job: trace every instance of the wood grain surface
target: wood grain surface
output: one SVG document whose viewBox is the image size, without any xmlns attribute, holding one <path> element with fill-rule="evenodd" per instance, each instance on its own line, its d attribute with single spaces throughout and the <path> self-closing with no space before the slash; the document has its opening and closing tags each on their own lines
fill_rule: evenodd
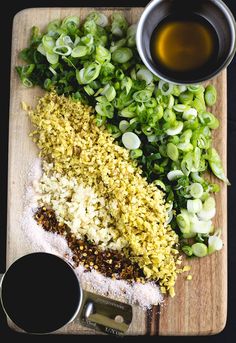
<svg viewBox="0 0 236 343">
<path fill-rule="evenodd" d="M 221 183 L 221 192 L 216 196 L 217 214 L 214 221 L 216 226 L 222 229 L 224 245 L 223 250 L 210 256 L 200 259 L 194 259 L 187 263 L 191 265 L 192 281 L 187 281 L 183 274 L 178 277 L 176 288 L 176 296 L 172 298 L 166 298 L 164 304 L 160 306 L 156 306 L 151 310 L 145 311 L 137 306 L 133 306 L 134 316 L 128 335 L 196 335 L 215 334 L 223 329 L 226 321 L 227 303 L 227 187 Z M 28 44 L 30 29 L 34 24 L 43 29 L 49 21 L 69 15 L 77 15 L 83 18 L 92 10 L 88 8 L 32 8 L 21 11 L 15 16 L 13 24 L 11 74 L 11 86 L 10 107 L 8 190 L 8 214 L 7 237 L 7 267 L 18 258 L 33 251 L 25 243 L 19 220 L 23 212 L 23 200 L 28 169 L 38 153 L 35 145 L 28 136 L 31 128 L 29 120 L 21 107 L 22 100 L 32 105 L 36 104 L 38 96 L 44 93 L 37 87 L 30 89 L 24 88 L 20 83 L 14 68 L 22 62 L 18 59 L 18 52 Z M 227 133 L 227 105 L 226 70 L 210 82 L 216 86 L 218 93 L 218 102 L 211 110 L 219 119 L 221 124 L 214 134 L 214 144 L 223 159 L 223 164 L 226 171 Z M 137 22 L 144 8 L 98 8 L 109 16 L 114 11 L 122 11 L 130 23 Z M 94 334 L 95 332 L 81 326 L 76 320 L 56 332 L 62 334 Z M 17 330 L 11 321 L 8 325 Z"/>
</svg>

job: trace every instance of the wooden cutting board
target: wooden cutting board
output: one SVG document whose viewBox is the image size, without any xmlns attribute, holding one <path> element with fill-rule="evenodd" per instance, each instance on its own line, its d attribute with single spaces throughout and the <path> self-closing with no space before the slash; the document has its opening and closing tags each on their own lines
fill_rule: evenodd
<svg viewBox="0 0 236 343">
<path fill-rule="evenodd" d="M 216 334 L 224 328 L 226 320 L 227 304 L 227 190 L 225 185 L 221 184 L 221 192 L 216 195 L 217 213 L 214 221 L 216 227 L 222 228 L 224 245 L 223 250 L 212 255 L 201 259 L 194 259 L 188 262 L 191 266 L 192 281 L 187 281 L 184 275 L 179 275 L 176 287 L 176 296 L 172 298 L 166 298 L 164 305 L 155 307 L 151 310 L 145 311 L 134 305 L 134 318 L 128 334 L 133 335 L 197 335 Z M 35 25 L 43 29 L 50 20 L 64 17 L 68 15 L 77 15 L 83 18 L 90 12 L 91 8 L 30 8 L 20 12 L 14 17 L 12 43 L 11 80 L 10 115 L 9 142 L 8 203 L 7 250 L 7 267 L 16 259 L 29 252 L 26 247 L 19 223 L 19 219 L 22 214 L 23 208 L 22 202 L 27 171 L 30 164 L 37 155 L 37 150 L 28 135 L 31 128 L 29 120 L 22 109 L 20 104 L 22 100 L 32 105 L 36 103 L 36 97 L 42 95 L 43 91 L 38 88 L 28 89 L 22 86 L 15 71 L 14 67 L 22 63 L 18 58 L 18 54 L 21 49 L 27 46 L 31 27 Z M 227 109 L 226 70 L 211 82 L 216 86 L 218 93 L 218 102 L 211 110 L 219 119 L 221 124 L 214 134 L 214 145 L 219 152 L 226 171 L 227 135 Z M 130 23 L 137 22 L 144 8 L 97 8 L 109 16 L 114 11 L 123 12 Z M 76 320 L 57 332 L 59 333 L 88 334 L 94 334 L 94 331 L 81 327 Z M 15 327 L 11 322 L 10 326 Z"/>
</svg>

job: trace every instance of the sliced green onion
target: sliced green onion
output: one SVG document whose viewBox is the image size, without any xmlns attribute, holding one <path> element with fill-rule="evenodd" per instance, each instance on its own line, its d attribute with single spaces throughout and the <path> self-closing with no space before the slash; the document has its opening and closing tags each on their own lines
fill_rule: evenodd
<svg viewBox="0 0 236 343">
<path fill-rule="evenodd" d="M 193 93 L 192 93 L 189 91 L 185 91 L 179 95 L 179 99 L 180 103 L 184 104 L 185 105 L 190 105 L 192 103 L 193 99 Z"/>
<path fill-rule="evenodd" d="M 114 108 L 112 104 L 106 101 L 107 102 L 98 103 L 96 104 L 95 109 L 98 114 L 103 117 L 112 118 L 114 114 Z"/>
<path fill-rule="evenodd" d="M 195 148 L 192 154 L 193 154 L 193 166 L 191 170 L 192 172 L 196 172 L 200 169 L 201 157 L 201 149 L 197 147 L 195 147 Z"/>
<path fill-rule="evenodd" d="M 144 125 L 142 125 L 142 132 L 147 136 L 151 136 L 153 134 L 153 130 L 152 127 Z"/>
<path fill-rule="evenodd" d="M 49 23 L 47 26 L 47 31 L 50 35 L 51 32 L 53 35 L 54 31 L 57 31 L 61 25 L 61 20 L 59 19 L 55 19 L 57 20 L 54 20 L 50 22 Z"/>
<path fill-rule="evenodd" d="M 53 49 L 55 45 L 55 42 L 53 38 L 47 35 L 44 35 L 42 39 L 42 43 L 45 50 L 47 52 L 51 54 L 53 53 Z"/>
<path fill-rule="evenodd" d="M 188 212 L 193 213 L 197 213 L 202 210 L 202 203 L 200 199 L 195 199 L 193 200 L 187 200 L 187 208 Z"/>
<path fill-rule="evenodd" d="M 97 46 L 96 49 L 95 58 L 97 62 L 102 63 L 106 62 L 107 61 L 109 62 L 111 59 L 111 52 L 107 49 L 104 47 L 100 45 L 101 46 Z"/>
<path fill-rule="evenodd" d="M 209 150 L 208 148 L 208 158 L 209 164 L 213 173 L 221 180 L 228 184 L 230 184 L 227 178 L 224 173 L 222 163 L 220 158 L 217 152 L 214 148 L 210 148 Z"/>
<path fill-rule="evenodd" d="M 193 255 L 197 256 L 198 257 L 203 257 L 207 255 L 208 253 L 208 249 L 206 245 L 202 243 L 196 243 L 194 244 L 193 244 L 191 248 L 192 248 Z"/>
<path fill-rule="evenodd" d="M 97 63 L 91 63 L 85 68 L 80 69 L 82 70 L 76 70 L 76 78 L 79 84 L 87 84 L 94 80 L 98 77 L 99 74 L 101 69 L 101 65 Z"/>
<path fill-rule="evenodd" d="M 109 85 L 110 84 L 107 84 L 102 91 L 101 94 L 106 96 L 107 99 L 110 103 L 116 96 L 116 92 L 114 87 Z"/>
<path fill-rule="evenodd" d="M 197 98 L 195 98 L 192 103 L 192 106 L 196 109 L 198 113 L 200 113 L 206 110 L 206 108 L 204 100 Z"/>
<path fill-rule="evenodd" d="M 125 120 L 121 120 L 119 124 L 119 128 L 122 133 L 123 133 L 129 128 L 130 124 L 129 122 Z"/>
<path fill-rule="evenodd" d="M 51 71 L 53 75 L 57 75 L 57 73 L 54 68 L 53 69 L 50 65 L 49 70 Z"/>
<path fill-rule="evenodd" d="M 212 106 L 216 103 L 217 97 L 217 93 L 215 87 L 212 85 L 208 85 L 205 90 L 205 95 L 204 93 L 205 101 L 207 106 Z"/>
<path fill-rule="evenodd" d="M 141 142 L 139 138 L 135 133 L 131 132 L 125 132 L 122 136 L 122 142 L 125 147 L 130 150 L 138 149 L 140 146 Z"/>
<path fill-rule="evenodd" d="M 214 236 L 209 236 L 208 241 L 208 253 L 210 254 L 216 251 L 218 251 L 222 249 L 223 245 L 222 239 L 217 235 L 212 235 Z"/>
<path fill-rule="evenodd" d="M 87 84 L 84 88 L 85 92 L 89 95 L 91 96 L 92 95 L 95 93 L 93 89 L 88 85 Z"/>
<path fill-rule="evenodd" d="M 126 94 L 128 95 L 133 85 L 132 79 L 129 77 L 124 77 L 121 81 L 121 89 L 125 89 L 126 90 Z"/>
<path fill-rule="evenodd" d="M 177 145 L 178 149 L 184 151 L 184 152 L 188 152 L 192 150 L 193 150 L 193 145 L 191 143 L 187 142 L 183 143 L 180 143 Z"/>
<path fill-rule="evenodd" d="M 176 121 L 172 127 L 166 130 L 166 133 L 171 136 L 177 135 L 182 131 L 183 127 L 183 123 L 178 121 Z"/>
<path fill-rule="evenodd" d="M 215 216 L 216 212 L 216 208 L 213 208 L 209 210 L 205 210 L 204 207 L 202 210 L 198 212 L 198 217 L 203 220 L 209 220 L 211 219 Z"/>
<path fill-rule="evenodd" d="M 24 86 L 28 88 L 32 87 L 33 85 L 32 81 L 30 81 L 27 77 L 23 77 L 21 80 Z"/>
<path fill-rule="evenodd" d="M 206 199 L 204 203 L 204 210 L 209 211 L 207 210 L 211 210 L 216 207 L 216 203 L 214 198 L 212 197 L 210 197 Z"/>
<path fill-rule="evenodd" d="M 123 108 L 121 112 L 120 111 L 119 115 L 126 118 L 132 118 L 136 116 L 136 114 L 129 106 L 124 108 Z"/>
<path fill-rule="evenodd" d="M 120 37 L 124 36 L 127 30 L 128 26 L 128 24 L 123 14 L 115 12 L 116 13 L 113 13 L 111 17 L 112 17 L 111 33 L 116 36 Z"/>
<path fill-rule="evenodd" d="M 192 232 L 203 234 L 209 234 L 211 230 L 212 222 L 211 220 L 199 220 L 197 216 L 196 215 L 192 215 L 190 221 L 190 227 Z"/>
<path fill-rule="evenodd" d="M 158 137 L 154 134 L 147 136 L 147 138 L 148 142 L 153 143 L 153 142 L 157 142 L 158 141 Z"/>
<path fill-rule="evenodd" d="M 176 112 L 180 112 L 181 113 L 189 109 L 188 108 L 186 105 L 180 104 L 176 104 L 178 105 L 173 106 L 173 108 Z"/>
<path fill-rule="evenodd" d="M 181 164 L 181 168 L 184 173 L 184 174 L 188 176 L 192 170 L 193 168 L 193 157 L 191 152 L 188 152 L 184 157 L 182 160 Z"/>
<path fill-rule="evenodd" d="M 192 172 L 191 174 L 192 180 L 198 183 L 203 183 L 204 181 L 204 179 L 203 178 L 199 176 L 198 172 Z"/>
<path fill-rule="evenodd" d="M 179 87 L 178 85 L 180 93 L 182 93 L 186 91 L 187 90 L 187 86 L 183 85 L 179 85 Z"/>
<path fill-rule="evenodd" d="M 132 118 L 132 120 L 131 118 L 129 122 L 131 126 L 132 124 L 133 126 L 133 124 L 138 122 L 138 119 L 136 118 Z"/>
<path fill-rule="evenodd" d="M 174 86 L 174 85 L 163 80 L 160 80 L 158 86 L 158 87 L 161 91 L 162 94 L 166 96 L 166 95 L 170 95 L 172 93 Z"/>
<path fill-rule="evenodd" d="M 55 53 L 46 52 L 46 57 L 48 62 L 53 65 L 54 64 L 58 63 L 59 57 L 59 55 Z"/>
<path fill-rule="evenodd" d="M 103 13 L 102 12 L 98 12 L 94 11 L 95 12 L 91 12 L 86 18 L 86 20 L 90 20 L 95 22 L 98 25 L 102 27 L 106 27 L 108 24 L 108 20 L 107 16 Z"/>
<path fill-rule="evenodd" d="M 68 46 L 73 47 L 73 42 L 70 37 L 71 36 L 65 35 L 63 32 L 60 37 L 56 40 L 56 43 L 55 43 L 57 47 L 64 46 Z"/>
<path fill-rule="evenodd" d="M 170 109 L 174 106 L 175 100 L 174 96 L 173 95 L 169 95 L 169 99 L 168 103 L 167 108 Z"/>
<path fill-rule="evenodd" d="M 140 149 L 135 149 L 130 151 L 130 156 L 132 159 L 136 159 L 142 156 L 143 154 L 142 150 Z"/>
<path fill-rule="evenodd" d="M 170 207 L 167 208 L 167 212 L 168 212 L 172 211 L 173 207 L 173 202 L 169 202 L 166 204 Z M 166 188 L 165 186 L 161 181 L 161 183 L 160 185 L 160 180 L 156 180 L 159 181 L 159 185 L 158 183 L 159 187 L 162 183 L 164 186 L 163 190 L 167 189 Z M 162 185 L 161 188 L 163 187 Z"/>
<path fill-rule="evenodd" d="M 177 146 L 172 143 L 168 143 L 167 146 L 167 154 L 170 159 L 174 161 L 177 161 L 179 157 L 179 152 Z"/>
<path fill-rule="evenodd" d="M 190 231 L 190 222 L 188 212 L 186 210 L 182 209 L 180 214 L 177 215 L 176 220 L 179 227 L 182 233 L 189 233 Z"/>
<path fill-rule="evenodd" d="M 136 36 L 137 28 L 137 24 L 133 24 L 129 26 L 127 30 L 127 43 L 128 47 L 135 47 L 136 43 Z"/>
<path fill-rule="evenodd" d="M 170 109 L 169 108 L 165 109 L 163 116 L 164 120 L 168 122 L 174 122 L 176 121 L 176 117 L 175 113 Z"/>
<path fill-rule="evenodd" d="M 62 46 L 57 46 L 53 48 L 53 52 L 60 55 L 64 56 L 68 56 L 70 55 L 72 51 L 71 47 L 64 45 L 65 46 L 60 45 Z"/>
<path fill-rule="evenodd" d="M 197 116 L 197 110 L 194 108 L 190 108 L 185 110 L 184 109 L 183 118 L 186 120 L 191 120 L 196 118 Z"/>
<path fill-rule="evenodd" d="M 143 103 L 149 101 L 152 95 L 152 92 L 147 90 L 143 90 L 136 92 L 133 94 L 133 98 L 135 101 Z"/>
<path fill-rule="evenodd" d="M 123 47 L 121 48 L 117 48 L 112 54 L 112 60 L 117 63 L 125 63 L 129 61 L 133 56 L 133 53 L 131 49 L 129 48 Z"/>
<path fill-rule="evenodd" d="M 169 211 L 168 214 L 168 218 L 166 222 L 166 226 L 167 225 L 172 221 L 173 217 L 173 211 Z"/>
<path fill-rule="evenodd" d="M 124 38 L 123 38 L 119 40 L 114 42 L 115 41 L 111 42 L 110 51 L 111 53 L 115 51 L 117 48 L 124 47 L 126 45 L 126 41 L 128 41 Z"/>
<path fill-rule="evenodd" d="M 196 198 L 201 198 L 201 197 L 203 193 L 203 188 L 201 184 L 199 183 L 193 183 L 192 185 L 191 183 L 190 189 L 190 193 L 192 197 L 198 199 Z"/>
<path fill-rule="evenodd" d="M 194 232 L 191 232 L 187 233 L 182 233 L 182 235 L 184 239 L 188 239 L 196 237 L 196 233 Z"/>
<path fill-rule="evenodd" d="M 75 26 L 79 26 L 80 20 L 81 19 L 77 16 L 67 16 L 67 18 L 66 16 L 62 22 L 61 27 L 64 28 L 69 24 L 73 23 Z"/>
<path fill-rule="evenodd" d="M 138 80 L 142 80 L 146 81 L 146 84 L 150 84 L 153 80 L 153 74 L 146 68 L 141 68 L 136 74 L 136 76 Z"/>
<path fill-rule="evenodd" d="M 171 181 L 175 180 L 185 175 L 184 174 L 181 170 L 172 170 L 174 171 L 170 171 L 167 175 L 168 180 Z"/>
<path fill-rule="evenodd" d="M 204 91 L 204 87 L 201 85 L 191 85 L 187 87 L 189 91 L 193 93 L 193 94 L 197 94 L 202 92 Z"/>
<path fill-rule="evenodd" d="M 192 248 L 191 247 L 186 245 L 187 246 L 184 246 L 181 248 L 184 253 L 188 256 L 192 256 L 193 254 Z"/>
<path fill-rule="evenodd" d="M 87 35 L 82 37 L 81 39 L 81 43 L 82 43 L 91 49 L 94 50 L 94 38 L 92 34 L 87 34 Z"/>
<path fill-rule="evenodd" d="M 200 121 L 203 125 L 207 125 L 210 129 L 215 129 L 219 127 L 219 121 L 212 113 L 208 112 L 206 112 L 199 114 L 199 116 Z"/>
<path fill-rule="evenodd" d="M 42 55 L 46 56 L 46 51 L 42 43 L 40 43 L 37 48 L 37 51 L 41 53 Z"/>
<path fill-rule="evenodd" d="M 72 51 L 71 54 L 72 57 L 77 58 L 85 56 L 88 54 L 89 48 L 87 46 L 81 45 L 76 46 Z"/>
</svg>

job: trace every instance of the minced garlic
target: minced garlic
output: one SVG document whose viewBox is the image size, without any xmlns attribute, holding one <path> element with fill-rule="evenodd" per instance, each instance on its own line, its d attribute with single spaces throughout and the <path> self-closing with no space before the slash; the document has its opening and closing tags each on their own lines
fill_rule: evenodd
<svg viewBox="0 0 236 343">
<path fill-rule="evenodd" d="M 36 128 L 32 135 L 40 150 L 40 156 L 52 164 L 53 172 L 60 173 L 70 179 L 75 178 L 78 184 L 82 184 L 86 187 L 92 187 L 97 196 L 105 199 L 104 209 L 108 210 L 113 222 L 111 226 L 127 243 L 125 251 L 133 261 L 138 263 L 148 278 L 159 281 L 162 290 L 169 290 L 170 295 L 174 295 L 174 287 L 178 271 L 177 264 L 180 259 L 176 246 L 178 242 L 178 235 L 166 224 L 167 214 L 163 193 L 155 185 L 147 183 L 146 179 L 141 176 L 141 169 L 135 166 L 129 156 L 129 152 L 115 143 L 113 137 L 102 127 L 97 127 L 92 108 L 63 96 L 59 96 L 54 93 L 47 93 L 39 102 L 35 110 L 29 112 L 30 117 Z M 80 225 L 76 229 L 80 234 Z M 104 228 L 101 223 L 100 229 Z"/>
<path fill-rule="evenodd" d="M 123 237 L 122 237 L 114 224 L 114 218 L 110 215 L 109 210 L 106 206 L 105 198 L 97 195 L 92 188 L 88 186 L 86 187 L 82 184 L 78 185 L 77 180 L 73 178 L 68 179 L 66 176 L 56 172 L 52 172 L 53 164 L 47 164 L 45 161 L 43 165 L 45 171 L 37 185 L 35 183 L 34 188 L 38 195 L 38 204 L 43 207 L 45 205 L 54 210 L 59 224 L 65 224 L 69 227 L 72 234 L 78 239 L 83 239 L 84 237 L 98 245 L 103 249 L 107 249 L 120 250 L 129 244 Z"/>
</svg>

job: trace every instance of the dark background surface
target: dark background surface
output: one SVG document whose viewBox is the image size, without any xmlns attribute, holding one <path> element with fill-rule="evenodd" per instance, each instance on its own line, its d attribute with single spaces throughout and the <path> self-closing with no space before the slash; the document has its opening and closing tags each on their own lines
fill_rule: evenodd
<svg viewBox="0 0 236 343">
<path fill-rule="evenodd" d="M 117 6 L 121 7 L 138 6 L 145 6 L 149 1 L 120 0 L 116 1 L 106 0 L 79 0 L 75 1 L 71 0 L 57 1 L 51 0 L 21 0 L 16 3 L 8 0 L 0 11 L 0 82 L 0 153 L 0 273 L 5 272 L 6 238 L 7 189 L 7 169 L 8 125 L 10 77 L 11 36 L 12 26 L 12 21 L 15 14 L 22 9 L 32 7 L 76 7 Z M 142 337 L 143 340 L 162 342 L 172 340 L 190 341 L 225 342 L 231 342 L 236 340 L 236 318 L 235 314 L 236 296 L 236 286 L 235 282 L 236 264 L 236 230 L 235 226 L 236 220 L 236 165 L 235 161 L 236 157 L 236 56 L 228 68 L 228 176 L 232 184 L 228 190 L 228 290 L 229 294 L 228 301 L 228 315 L 227 324 L 224 330 L 220 334 L 212 336 L 202 337 Z M 45 341 L 55 339 L 59 342 L 83 341 L 89 339 L 89 337 L 81 336 L 54 336 L 50 335 L 40 336 L 34 336 L 18 334 L 10 330 L 7 326 L 5 317 L 0 306 L 0 339 L 2 343 L 12 339 L 12 342 L 22 338 L 26 341 Z M 225 4 L 226 2 L 236 18 L 236 0 L 225 0 Z M 103 340 L 107 342 L 118 338 L 108 336 L 103 336 Z M 122 340 L 129 341 L 136 341 L 138 337 L 126 337 Z"/>
</svg>

